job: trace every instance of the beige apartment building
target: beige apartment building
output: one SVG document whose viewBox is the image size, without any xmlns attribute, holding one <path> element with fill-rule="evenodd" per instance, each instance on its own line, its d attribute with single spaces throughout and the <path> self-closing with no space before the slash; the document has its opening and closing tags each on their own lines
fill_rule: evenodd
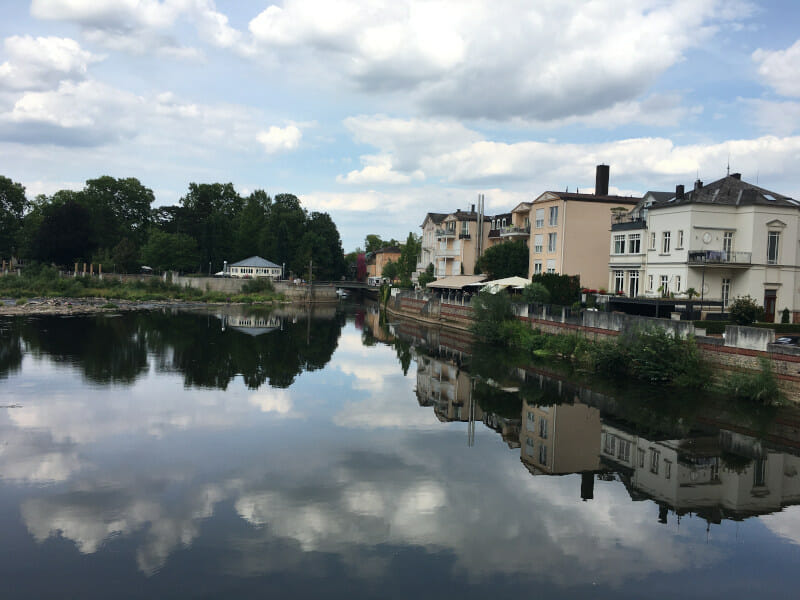
<svg viewBox="0 0 800 600">
<path fill-rule="evenodd" d="M 470 211 L 458 210 L 441 218 L 441 213 L 428 213 L 423 223 L 422 248 L 417 273 L 424 271 L 428 264 L 434 264 L 434 273 L 437 278 L 456 275 L 473 275 L 476 261 L 483 249 L 488 247 L 490 224 L 491 218 L 483 216 L 483 226 L 479 228 L 479 216 L 473 206 Z"/>
<path fill-rule="evenodd" d="M 367 260 L 367 273 L 369 277 L 377 277 L 382 275 L 384 267 L 390 262 L 397 262 L 401 254 L 401 248 L 394 246 L 391 247 L 381 248 L 370 255 Z"/>
<path fill-rule="evenodd" d="M 580 276 L 581 284 L 585 287 L 597 289 L 606 287 L 608 280 L 608 249 L 610 241 L 609 225 L 614 209 L 630 210 L 642 198 L 608 195 L 609 167 L 605 165 L 598 165 L 597 170 L 595 193 L 589 194 L 547 191 L 536 198 L 530 207 L 529 276 L 546 272 Z"/>
</svg>

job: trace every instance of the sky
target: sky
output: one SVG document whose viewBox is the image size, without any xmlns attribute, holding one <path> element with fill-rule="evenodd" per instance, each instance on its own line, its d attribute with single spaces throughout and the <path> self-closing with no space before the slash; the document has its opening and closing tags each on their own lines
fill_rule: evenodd
<svg viewBox="0 0 800 600">
<path fill-rule="evenodd" d="M 611 165 L 610 193 L 633 195 L 723 178 L 728 167 L 748 182 L 800 199 L 800 6 L 792 0 L 615 0 L 540 2 L 525 0 L 285 0 L 281 2 L 190 0 L 0 0 L 0 174 L 24 184 L 29 197 L 83 187 L 85 180 L 101 176 L 134 177 L 155 191 L 156 205 L 177 204 L 191 183 L 232 182 L 243 196 L 256 189 L 297 195 L 306 209 L 329 212 L 337 224 L 346 252 L 362 245 L 367 234 L 404 239 L 410 230 L 418 233 L 426 212 L 465 210 L 484 193 L 487 213 L 504 212 L 549 190 L 593 191 L 596 164 Z"/>
</svg>

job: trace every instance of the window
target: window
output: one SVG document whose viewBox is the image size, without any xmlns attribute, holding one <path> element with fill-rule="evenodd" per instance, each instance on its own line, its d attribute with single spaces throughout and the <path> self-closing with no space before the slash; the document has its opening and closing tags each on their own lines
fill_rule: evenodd
<svg viewBox="0 0 800 600">
<path fill-rule="evenodd" d="M 754 487 L 762 487 L 766 485 L 766 459 L 757 459 L 753 461 L 754 482 L 753 483 Z"/>
<path fill-rule="evenodd" d="M 546 271 L 548 273 L 556 273 L 555 263 L 555 259 L 549 259 L 547 260 Z"/>
<path fill-rule="evenodd" d="M 534 274 L 541 274 L 542 272 L 542 262 L 538 260 L 534 262 Z"/>
<path fill-rule="evenodd" d="M 469 234 L 469 222 L 465 221 L 461 223 L 461 235 L 464 236 L 468 236 Z"/>
<path fill-rule="evenodd" d="M 556 226 L 558 222 L 558 206 L 553 206 L 549 208 L 549 226 Z"/>
<path fill-rule="evenodd" d="M 652 275 L 648 275 L 648 290 L 652 291 L 654 288 L 654 276 Z"/>
<path fill-rule="evenodd" d="M 614 238 L 614 251 L 613 249 L 614 254 L 625 254 L 625 235 L 615 235 Z"/>
<path fill-rule="evenodd" d="M 624 462 L 629 462 L 630 460 L 631 442 L 623 439 L 618 439 L 617 458 Z"/>
<path fill-rule="evenodd" d="M 539 418 L 539 437 L 545 440 L 548 436 L 548 421 L 544 418 Z"/>
<path fill-rule="evenodd" d="M 638 296 L 639 292 L 639 271 L 629 271 L 629 296 L 634 298 Z"/>
<path fill-rule="evenodd" d="M 664 463 L 664 473 L 665 479 L 670 479 L 671 477 L 671 469 L 672 463 L 669 461 L 665 460 Z"/>
<path fill-rule="evenodd" d="M 616 436 L 609 434 L 605 434 L 604 437 L 603 452 L 613 457 L 616 453 Z"/>
<path fill-rule="evenodd" d="M 543 235 L 541 234 L 535 234 L 534 237 L 534 253 L 541 253 L 543 248 Z"/>
<path fill-rule="evenodd" d="M 557 234 L 555 233 L 549 233 L 548 236 L 548 252 L 555 252 L 556 250 L 556 246 Z"/>
<path fill-rule="evenodd" d="M 628 252 L 631 254 L 639 254 L 641 251 L 641 234 L 630 234 L 628 237 Z"/>
<path fill-rule="evenodd" d="M 530 221 L 529 216 L 525 216 L 524 221 L 524 226 L 525 228 L 529 228 L 530 226 Z"/>
<path fill-rule="evenodd" d="M 674 278 L 675 282 L 674 291 L 676 292 L 680 292 L 681 290 L 681 279 L 680 275 L 676 275 Z"/>
<path fill-rule="evenodd" d="M 638 465 L 640 468 L 644 468 L 645 464 L 645 452 L 643 449 L 639 448 L 637 450 Z"/>
<path fill-rule="evenodd" d="M 535 431 L 535 417 L 534 413 L 530 412 L 528 412 L 526 422 L 527 420 L 526 429 L 529 431 Z"/>
<path fill-rule="evenodd" d="M 679 249 L 683 248 L 684 242 L 684 234 L 683 230 L 678 230 L 677 235 L 676 245 L 676 249 Z"/>
<path fill-rule="evenodd" d="M 526 438 L 526 454 L 530 456 L 534 456 L 534 441 L 530 438 Z"/>
<path fill-rule="evenodd" d="M 505 228 L 507 223 L 507 219 L 505 218 L 503 218 L 502 221 L 502 227 Z"/>
<path fill-rule="evenodd" d="M 722 281 L 721 295 L 723 307 L 727 307 L 729 302 L 731 286 L 731 280 L 729 279 L 723 278 Z"/>
<path fill-rule="evenodd" d="M 656 234 L 655 232 L 651 232 L 650 237 L 650 250 L 655 250 L 656 246 Z"/>
<path fill-rule="evenodd" d="M 535 212 L 535 228 L 542 228 L 544 225 L 544 208 L 538 208 Z"/>
<path fill-rule="evenodd" d="M 650 451 L 650 469 L 651 473 L 655 474 L 659 474 L 659 465 L 660 453 L 658 450 L 652 449 Z"/>
<path fill-rule="evenodd" d="M 666 254 L 670 252 L 671 232 L 666 231 L 662 233 L 662 253 Z"/>
<path fill-rule="evenodd" d="M 615 293 L 624 292 L 624 271 L 620 270 L 616 270 L 614 273 L 614 289 Z"/>
<path fill-rule="evenodd" d="M 723 251 L 727 260 L 731 260 L 731 254 L 733 250 L 733 232 L 724 232 L 723 237 Z"/>
<path fill-rule="evenodd" d="M 777 264 L 779 255 L 779 244 L 780 232 L 774 232 L 768 232 L 767 249 L 767 264 Z"/>
<path fill-rule="evenodd" d="M 660 285 L 662 297 L 666 297 L 668 295 L 669 291 L 668 276 L 664 275 L 661 275 L 660 279 L 661 285 L 661 287 Z"/>
<path fill-rule="evenodd" d="M 496 220 L 494 219 L 492 219 L 491 224 L 491 229 L 496 229 Z"/>
<path fill-rule="evenodd" d="M 547 448 L 544 444 L 540 444 L 539 447 L 539 455 L 538 462 L 543 465 L 547 465 Z"/>
</svg>

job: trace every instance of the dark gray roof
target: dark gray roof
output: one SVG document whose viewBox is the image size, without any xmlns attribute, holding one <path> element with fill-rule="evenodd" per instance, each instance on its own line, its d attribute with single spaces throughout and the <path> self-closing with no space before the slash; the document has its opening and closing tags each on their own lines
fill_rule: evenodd
<svg viewBox="0 0 800 600">
<path fill-rule="evenodd" d="M 440 224 L 446 217 L 448 213 L 438 213 L 431 212 L 427 213 L 426 218 L 423 222 L 429 218 L 433 221 L 434 224 Z"/>
<path fill-rule="evenodd" d="M 459 221 L 472 221 L 477 222 L 478 218 L 478 213 L 475 211 L 462 211 L 459 209 L 452 213 L 450 213 L 445 217 L 453 216 Z M 491 221 L 491 217 L 487 215 L 484 215 L 483 220 L 486 221 Z"/>
<path fill-rule="evenodd" d="M 670 199 L 675 197 L 675 193 L 673 192 L 653 191 L 649 191 L 644 194 L 644 197 L 651 196 L 654 200 L 656 202 L 666 201 Z"/>
<path fill-rule="evenodd" d="M 711 204 L 741 206 L 755 205 L 776 206 L 796 208 L 800 207 L 800 202 L 788 197 L 759 187 L 741 180 L 740 174 L 732 174 L 707 185 L 699 184 L 703 186 L 685 192 L 683 199 L 678 199 L 675 193 L 670 193 L 670 198 L 653 204 L 650 209 L 656 209 L 689 204 Z"/>
<path fill-rule="evenodd" d="M 567 201 L 577 201 L 603 203 L 624 204 L 630 205 L 635 204 L 641 199 L 640 197 L 608 195 L 600 195 L 550 191 L 548 193 L 556 195 L 561 199 Z"/>
<path fill-rule="evenodd" d="M 258 256 L 252 256 L 237 262 L 230 265 L 232 267 L 247 267 L 270 268 L 281 268 L 280 266 L 272 262 Z"/>
</svg>

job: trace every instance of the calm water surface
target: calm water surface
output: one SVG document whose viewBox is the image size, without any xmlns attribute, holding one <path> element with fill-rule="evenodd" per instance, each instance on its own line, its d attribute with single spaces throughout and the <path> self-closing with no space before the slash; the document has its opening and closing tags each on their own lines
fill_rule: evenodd
<svg viewBox="0 0 800 600">
<path fill-rule="evenodd" d="M 310 320 L 305 313 L 144 313 L 102 317 L 1 319 L 0 328 L 0 598 L 234 598 L 297 597 L 354 598 L 487 597 L 644 598 L 796 598 L 800 576 L 800 419 L 796 410 L 758 410 L 684 397 L 669 389 L 619 392 L 543 364 L 518 367 L 512 358 L 470 347 L 468 341 L 401 323 L 381 326 L 373 310 L 317 309 Z"/>
</svg>

